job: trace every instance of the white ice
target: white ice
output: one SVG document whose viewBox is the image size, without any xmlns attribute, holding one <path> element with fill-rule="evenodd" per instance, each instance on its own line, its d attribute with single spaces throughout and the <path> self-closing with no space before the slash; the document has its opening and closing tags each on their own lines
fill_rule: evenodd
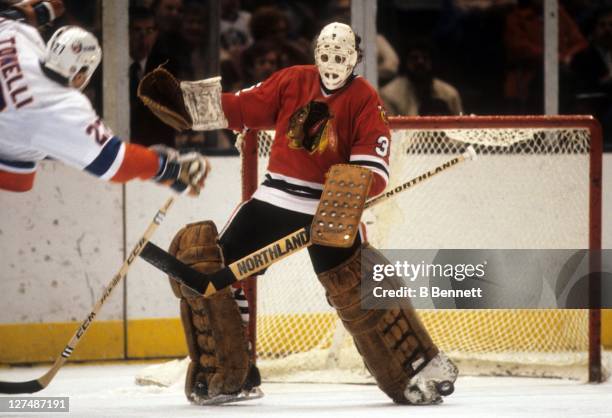
<svg viewBox="0 0 612 418">
<path fill-rule="evenodd" d="M 495 377 L 463 377 L 458 379 L 455 393 L 438 406 L 396 406 L 373 385 L 298 384 L 265 383 L 261 386 L 266 394 L 264 398 L 231 405 L 205 407 L 190 405 L 184 397 L 180 383 L 168 388 L 137 386 L 133 377 L 143 368 L 143 364 L 104 364 L 100 365 L 77 365 L 65 366 L 45 390 L 29 396 L 68 396 L 70 400 L 70 414 L 54 413 L 0 414 L 0 416 L 51 417 L 137 417 L 141 418 L 190 417 L 206 418 L 242 417 L 316 417 L 347 417 L 351 418 L 372 417 L 452 417 L 612 417 L 612 382 L 596 385 L 563 380 Z M 45 367 L 0 369 L 0 380 L 24 381 L 39 377 L 46 371 Z"/>
</svg>

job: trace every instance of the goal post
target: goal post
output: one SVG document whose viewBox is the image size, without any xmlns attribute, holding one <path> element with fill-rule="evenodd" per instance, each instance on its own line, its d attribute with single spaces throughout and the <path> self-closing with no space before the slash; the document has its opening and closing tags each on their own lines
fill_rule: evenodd
<svg viewBox="0 0 612 418">
<path fill-rule="evenodd" d="M 601 249 L 602 138 L 600 124 L 590 116 L 461 116 L 457 117 L 390 117 L 389 122 L 392 131 L 391 172 L 390 186 L 424 172 L 449 156 L 458 154 L 473 144 L 480 159 L 468 169 L 441 177 L 365 214 L 369 240 L 378 248 L 443 249 L 465 248 L 552 249 Z M 592 308 L 587 310 L 544 309 L 538 310 L 423 310 L 420 314 L 434 341 L 458 361 L 462 370 L 477 373 L 573 377 L 594 382 L 602 380 L 600 296 L 600 284 L 596 275 L 591 275 L 589 290 Z M 304 252 L 273 266 L 258 283 L 252 278 L 244 286 L 252 308 L 249 329 L 263 375 L 276 373 L 283 379 L 293 372 L 301 380 L 310 380 L 311 368 L 329 368 L 331 357 L 337 367 L 351 370 L 346 380 L 353 381 L 363 374 L 361 362 L 347 334 L 338 331 L 339 323 L 333 311 L 327 306 L 324 295 Z M 243 199 L 248 199 L 256 189 L 266 168 L 274 132 L 249 131 L 244 138 L 241 151 Z M 598 252 L 591 251 L 591 271 L 597 271 Z M 319 374 L 327 377 L 328 369 Z"/>
</svg>

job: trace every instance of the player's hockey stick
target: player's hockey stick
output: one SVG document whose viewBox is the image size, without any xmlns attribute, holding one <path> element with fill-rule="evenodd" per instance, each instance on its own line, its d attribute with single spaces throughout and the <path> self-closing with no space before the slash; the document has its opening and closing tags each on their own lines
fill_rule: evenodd
<svg viewBox="0 0 612 418">
<path fill-rule="evenodd" d="M 198 293 L 208 296 L 236 282 L 247 278 L 261 271 L 280 260 L 310 245 L 310 228 L 302 228 L 234 262 L 222 269 L 212 274 L 203 274 L 181 262 L 174 257 L 152 243 L 148 243 L 139 256 L 162 271 L 170 275 L 172 279 L 185 285 Z M 457 165 L 462 162 L 475 159 L 477 154 L 471 145 L 465 152 L 430 170 L 366 202 L 365 208 L 369 208 L 394 197 L 398 194 L 410 189 L 428 179 Z"/>
<path fill-rule="evenodd" d="M 33 393 L 37 392 L 48 386 L 59 370 L 67 361 L 84 335 L 85 335 L 99 311 L 119 282 L 124 278 L 129 268 L 142 251 L 157 228 L 161 223 L 170 207 L 174 201 L 174 197 L 170 197 L 158 211 L 144 233 L 130 253 L 117 273 L 105 289 L 101 297 L 97 302 L 92 310 L 81 324 L 49 371 L 37 379 L 24 382 L 8 382 L 0 381 L 0 393 L 10 394 Z"/>
</svg>

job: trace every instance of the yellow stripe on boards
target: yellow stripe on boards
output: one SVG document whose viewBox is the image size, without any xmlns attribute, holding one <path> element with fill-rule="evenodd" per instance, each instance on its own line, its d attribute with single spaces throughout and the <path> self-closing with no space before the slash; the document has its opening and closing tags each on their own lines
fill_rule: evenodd
<svg viewBox="0 0 612 418">
<path fill-rule="evenodd" d="M 9 364 L 51 362 L 57 358 L 79 325 L 76 321 L 63 323 L 0 324 L 0 363 Z M 334 326 L 337 320 L 335 313 L 313 314 L 280 314 L 261 317 L 258 321 L 259 335 L 275 335 L 272 339 L 258 341 L 258 350 L 269 354 L 288 354 L 300 346 L 300 350 L 329 347 Z M 180 318 L 156 318 L 152 319 L 136 319 L 128 321 L 128 358 L 137 359 L 186 356 L 187 350 Z M 123 321 L 95 321 L 71 357 L 72 361 L 125 359 L 123 339 Z M 433 336 L 442 345 L 457 345 L 466 337 L 465 331 L 449 329 L 448 323 L 477 320 L 472 313 L 459 311 L 424 311 L 420 315 Z M 554 335 L 568 318 L 553 311 L 545 311 L 537 320 L 545 319 L 546 323 L 534 335 L 517 332 L 510 343 L 515 348 L 545 349 L 542 344 Z M 501 318 L 485 315 L 485 320 L 479 319 L 481 326 L 473 327 L 471 337 L 485 345 L 499 337 L 500 328 L 490 326 Z M 606 349 L 612 349 L 612 309 L 602 311 L 602 343 Z M 536 320 L 532 311 L 508 315 L 506 327 L 518 330 Z M 587 341 L 582 340 L 578 348 L 583 349 Z M 566 349 L 576 347 L 562 347 Z"/>
<path fill-rule="evenodd" d="M 80 323 L 76 322 L 67 322 L 63 323 L 37 323 L 15 324 L 0 324 L 0 363 L 7 363 L 11 364 L 20 363 L 52 362 L 59 356 L 72 336 L 76 331 Z M 94 321 L 70 358 L 70 360 L 107 360 L 124 358 L 123 329 L 123 321 Z"/>
<path fill-rule="evenodd" d="M 612 309 L 603 309 L 602 312 L 602 345 L 606 348 L 612 350 Z"/>
<path fill-rule="evenodd" d="M 128 321 L 128 357 L 132 359 L 139 358 L 168 357 L 183 357 L 187 355 L 187 348 L 181 322 L 179 318 L 157 318 L 153 319 L 140 319 Z"/>
<path fill-rule="evenodd" d="M 119 320 L 109 321 L 95 321 L 72 354 L 70 360 L 86 361 L 97 360 L 137 359 L 167 357 L 179 357 L 187 355 L 187 349 L 180 319 L 176 318 L 140 319 L 128 321 L 128 356 L 124 352 L 124 322 Z M 57 323 L 0 324 L 0 363 L 10 364 L 52 362 L 59 356 L 79 325 L 77 322 Z"/>
</svg>

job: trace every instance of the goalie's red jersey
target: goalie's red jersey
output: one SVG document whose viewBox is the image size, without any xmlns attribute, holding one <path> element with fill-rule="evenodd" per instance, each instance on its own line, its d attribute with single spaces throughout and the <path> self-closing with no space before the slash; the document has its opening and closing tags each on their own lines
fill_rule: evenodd
<svg viewBox="0 0 612 418">
<path fill-rule="evenodd" d="M 361 165 L 373 170 L 375 177 L 370 194 L 375 195 L 383 191 L 388 181 L 388 168 L 390 145 L 390 131 L 381 101 L 372 86 L 362 77 L 355 77 L 341 89 L 328 95 L 321 87 L 317 66 L 310 65 L 290 67 L 277 72 L 264 82 L 234 94 L 222 94 L 223 110 L 229 122 L 229 128 L 241 131 L 246 128 L 264 129 L 274 127 L 275 135 L 265 181 L 260 186 L 253 197 L 285 208 L 305 213 L 314 214 L 321 192 L 325 174 L 333 164 L 348 163 Z"/>
</svg>

